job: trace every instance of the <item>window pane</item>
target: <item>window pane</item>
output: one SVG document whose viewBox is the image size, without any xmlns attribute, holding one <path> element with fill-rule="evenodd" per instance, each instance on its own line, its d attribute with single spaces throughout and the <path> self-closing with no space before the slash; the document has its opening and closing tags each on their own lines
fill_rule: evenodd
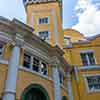
<svg viewBox="0 0 100 100">
<path fill-rule="evenodd" d="M 48 17 L 43 17 L 45 18 L 39 18 L 39 24 L 47 24 L 48 22 Z"/>
<path fill-rule="evenodd" d="M 39 72 L 39 59 L 34 57 L 33 60 L 33 70 L 37 72 Z"/>
<path fill-rule="evenodd" d="M 42 62 L 41 65 L 41 72 L 43 75 L 47 75 L 47 65 L 46 64 Z"/>
<path fill-rule="evenodd" d="M 4 45 L 0 44 L 0 55 L 2 55 L 3 46 Z"/>
<path fill-rule="evenodd" d="M 83 65 L 88 65 L 88 63 L 87 58 L 85 53 L 81 53 L 81 57 Z"/>
<path fill-rule="evenodd" d="M 100 76 L 90 76 L 88 77 L 87 78 L 88 86 L 90 91 L 96 90 L 100 89 Z"/>
<path fill-rule="evenodd" d="M 31 60 L 31 56 L 26 53 L 24 53 L 24 67 L 29 68 L 30 68 Z"/>
<path fill-rule="evenodd" d="M 64 38 L 64 46 L 71 44 L 70 43 L 70 39 L 66 38 Z"/>
<path fill-rule="evenodd" d="M 88 53 L 88 55 L 89 61 L 91 65 L 95 65 L 95 60 L 92 52 L 90 53 Z"/>
<path fill-rule="evenodd" d="M 47 31 L 43 31 L 39 32 L 39 34 L 40 38 L 44 40 L 48 40 L 49 36 L 49 32 Z"/>
</svg>

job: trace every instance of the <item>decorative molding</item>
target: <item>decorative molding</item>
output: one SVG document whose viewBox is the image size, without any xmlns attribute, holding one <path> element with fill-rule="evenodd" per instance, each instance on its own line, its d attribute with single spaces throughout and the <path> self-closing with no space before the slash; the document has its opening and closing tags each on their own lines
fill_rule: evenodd
<svg viewBox="0 0 100 100">
<path fill-rule="evenodd" d="M 6 60 L 0 59 L 0 64 L 4 64 L 8 65 L 8 61 Z"/>
<path fill-rule="evenodd" d="M 40 58 L 45 60 L 45 61 L 49 63 L 50 62 L 50 58 L 46 53 L 42 52 L 43 51 L 34 47 L 29 44 L 25 43 L 24 47 L 23 48 L 30 53 Z"/>
<path fill-rule="evenodd" d="M 86 66 L 78 67 L 78 70 L 100 70 L 100 65 L 93 65 L 95 66 L 91 65 L 93 66 L 89 65 L 91 66 Z"/>
<path fill-rule="evenodd" d="M 83 50 L 79 52 L 81 53 L 90 53 L 95 51 L 89 49 L 87 50 Z"/>
</svg>

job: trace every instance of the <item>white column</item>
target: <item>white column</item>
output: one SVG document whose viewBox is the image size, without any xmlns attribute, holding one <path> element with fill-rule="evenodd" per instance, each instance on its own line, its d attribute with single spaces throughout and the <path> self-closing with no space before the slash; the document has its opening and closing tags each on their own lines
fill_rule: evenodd
<svg viewBox="0 0 100 100">
<path fill-rule="evenodd" d="M 54 87 L 55 99 L 56 100 L 61 100 L 61 93 L 60 80 L 58 68 L 58 66 L 54 66 L 53 71 L 53 75 Z"/>
<path fill-rule="evenodd" d="M 8 71 L 7 78 L 4 92 L 3 100 L 15 100 L 16 88 L 16 84 L 18 71 L 19 63 L 20 49 L 18 46 L 15 46 L 12 51 L 12 55 L 10 61 L 9 60 Z"/>
<path fill-rule="evenodd" d="M 67 86 L 68 90 L 69 100 L 75 100 L 73 98 L 72 85 L 71 77 L 69 71 L 67 74 L 68 81 Z"/>
</svg>

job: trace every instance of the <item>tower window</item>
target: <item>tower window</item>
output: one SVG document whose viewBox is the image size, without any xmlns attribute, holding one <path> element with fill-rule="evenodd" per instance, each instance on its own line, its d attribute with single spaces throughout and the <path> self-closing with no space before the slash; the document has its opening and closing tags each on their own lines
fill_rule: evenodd
<svg viewBox="0 0 100 100">
<path fill-rule="evenodd" d="M 83 65 L 95 65 L 96 64 L 93 52 L 85 52 L 80 54 L 81 56 L 82 61 Z"/>
<path fill-rule="evenodd" d="M 49 22 L 49 18 L 47 17 L 43 17 L 45 18 L 39 18 L 38 23 L 41 24 L 48 24 Z"/>
<path fill-rule="evenodd" d="M 49 40 L 49 32 L 47 31 L 40 31 L 39 33 L 39 37 L 41 37 L 41 39 L 45 40 Z"/>
<path fill-rule="evenodd" d="M 100 75 L 91 75 L 89 76 L 90 75 L 86 76 L 85 75 L 86 81 L 87 85 L 86 83 L 89 93 L 90 92 L 100 91 Z"/>
</svg>

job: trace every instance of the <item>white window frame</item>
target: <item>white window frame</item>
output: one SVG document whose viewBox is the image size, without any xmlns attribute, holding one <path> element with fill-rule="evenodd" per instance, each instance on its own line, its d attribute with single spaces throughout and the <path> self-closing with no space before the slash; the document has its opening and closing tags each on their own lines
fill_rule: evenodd
<svg viewBox="0 0 100 100">
<path fill-rule="evenodd" d="M 95 66 L 97 64 L 95 54 L 94 56 L 94 51 L 92 50 L 83 50 L 79 53 L 81 54 L 82 53 L 93 53 L 93 57 L 95 61 Z M 89 59 L 89 58 L 86 54 L 86 58 L 88 63 L 88 65 L 86 66 L 91 65 Z M 82 60 L 82 59 L 81 58 L 81 60 Z M 82 64 L 83 64 L 83 63 L 82 62 Z"/>
<path fill-rule="evenodd" d="M 46 64 L 46 65 L 47 70 L 46 68 L 47 72 L 46 77 L 48 74 L 48 68 L 47 64 L 44 62 L 46 61 L 40 60 L 40 72 L 43 76 L 44 75 L 42 71 L 41 64 L 44 63 Z"/>
<path fill-rule="evenodd" d="M 29 54 L 31 58 L 29 59 L 31 59 L 30 63 L 30 67 L 28 68 L 24 66 L 23 65 L 24 68 L 36 73 L 38 73 L 45 76 L 48 76 L 48 65 L 47 67 L 48 63 L 47 63 L 43 60 L 42 60 L 38 57 L 32 54 L 32 56 L 29 52 L 26 51 L 24 52 L 28 54 L 29 53 Z M 39 65 L 38 68 L 39 66 L 39 71 L 38 72 L 34 70 L 33 69 L 33 58 L 36 57 L 39 61 Z M 42 70 L 40 65 L 43 61 L 46 65 L 47 70 L 47 74 L 45 75 L 43 74 L 41 70 Z M 24 63 L 23 62 L 23 64 L 24 64 Z"/>
<path fill-rule="evenodd" d="M 44 40 L 47 42 L 50 42 L 51 34 L 49 30 L 39 30 L 38 32 L 38 36 L 42 39 L 39 35 L 39 31 L 40 32 L 48 31 L 48 39 Z"/>
<path fill-rule="evenodd" d="M 90 90 L 88 85 L 87 78 L 87 77 L 96 76 L 100 76 L 100 74 L 84 74 L 83 76 L 84 78 L 86 89 L 88 93 L 96 92 L 100 92 L 100 89 L 96 89 Z"/>
</svg>

